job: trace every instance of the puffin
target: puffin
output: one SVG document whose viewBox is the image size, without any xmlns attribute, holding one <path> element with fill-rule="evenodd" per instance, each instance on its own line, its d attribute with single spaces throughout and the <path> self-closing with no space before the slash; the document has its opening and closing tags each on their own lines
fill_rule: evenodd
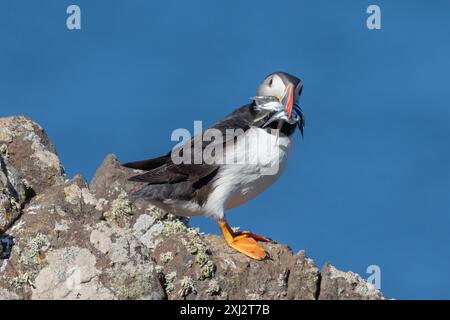
<svg viewBox="0 0 450 320">
<path fill-rule="evenodd" d="M 134 200 L 143 199 L 160 208 L 179 216 L 207 216 L 216 220 L 226 242 L 230 247 L 255 260 L 263 260 L 269 256 L 258 242 L 268 242 L 269 238 L 247 231 L 235 231 L 227 222 L 225 212 L 243 204 L 260 194 L 276 181 L 285 168 L 294 140 L 297 127 L 303 139 L 305 123 L 304 116 L 299 104 L 303 83 L 299 78 L 285 72 L 275 72 L 268 75 L 258 87 L 256 93 L 250 102 L 236 109 L 227 116 L 199 134 L 172 148 L 170 152 L 157 158 L 125 163 L 121 166 L 144 171 L 128 179 L 141 185 L 132 196 Z M 201 161 L 197 161 L 196 156 L 200 156 Z"/>
</svg>

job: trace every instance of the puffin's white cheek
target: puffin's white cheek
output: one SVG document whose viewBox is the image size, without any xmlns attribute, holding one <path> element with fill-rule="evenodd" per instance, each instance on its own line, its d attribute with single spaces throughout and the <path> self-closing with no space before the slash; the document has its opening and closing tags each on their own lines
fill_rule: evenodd
<svg viewBox="0 0 450 320">
<path fill-rule="evenodd" d="M 282 80 L 279 76 L 274 76 L 271 88 L 273 92 L 273 94 L 271 95 L 282 97 L 284 93 L 286 88 L 285 85 Z"/>
<path fill-rule="evenodd" d="M 280 86 L 281 85 L 275 86 L 274 84 L 270 87 L 267 85 L 261 85 L 257 92 L 257 95 L 260 96 L 282 96 L 284 91 L 284 85 Z"/>
</svg>

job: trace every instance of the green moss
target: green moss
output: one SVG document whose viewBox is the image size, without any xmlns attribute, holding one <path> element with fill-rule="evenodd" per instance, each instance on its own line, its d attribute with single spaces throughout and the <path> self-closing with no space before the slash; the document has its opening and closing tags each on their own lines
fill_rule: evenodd
<svg viewBox="0 0 450 320">
<path fill-rule="evenodd" d="M 11 201 L 12 208 L 16 210 L 20 210 L 21 208 L 20 204 L 13 198 L 11 198 L 10 203 Z"/>
<path fill-rule="evenodd" d="M 111 207 L 111 210 L 106 213 L 105 212 L 105 217 L 110 220 L 114 221 L 118 221 L 122 219 L 126 218 L 132 215 L 133 213 L 133 206 L 126 193 L 122 192 L 118 197 L 117 199 L 113 200 Z"/>
<path fill-rule="evenodd" d="M 213 277 L 215 270 L 215 266 L 213 262 L 210 258 L 207 246 L 202 240 L 200 236 L 196 235 L 196 236 L 192 237 L 188 243 L 187 243 L 186 247 L 189 253 L 196 255 L 195 260 L 196 264 L 200 267 L 200 272 L 197 279 L 201 280 Z"/>
<path fill-rule="evenodd" d="M 173 283 L 176 278 L 177 274 L 176 272 L 171 272 L 165 275 L 165 285 L 166 291 L 169 295 L 174 289 L 174 285 Z"/>
<path fill-rule="evenodd" d="M 188 242 L 187 246 L 186 246 L 189 253 L 193 254 L 204 253 L 206 254 L 207 250 L 207 247 L 205 243 L 204 244 L 200 237 L 196 236 L 195 236 Z"/>
<path fill-rule="evenodd" d="M 195 290 L 194 283 L 191 277 L 185 276 L 180 282 L 180 289 L 178 292 L 178 293 L 182 299 L 191 293 L 196 291 Z"/>
<path fill-rule="evenodd" d="M 32 189 L 31 183 L 26 179 L 24 178 L 21 180 L 26 189 Z"/>
<path fill-rule="evenodd" d="M 172 260 L 173 258 L 173 253 L 169 251 L 169 252 L 164 253 L 160 254 L 160 260 L 164 263 L 166 263 Z"/>
<path fill-rule="evenodd" d="M 33 259 L 34 263 L 41 264 L 45 262 L 45 255 L 46 251 L 50 248 L 50 238 L 44 234 L 38 233 L 37 235 L 28 242 L 27 247 L 28 249 L 26 253 L 29 259 Z"/>
<path fill-rule="evenodd" d="M 162 274 L 163 270 L 163 267 L 159 265 L 156 265 L 155 268 L 156 273 L 161 274 Z"/>
<path fill-rule="evenodd" d="M 166 283 L 171 282 L 176 278 L 177 274 L 175 271 L 173 272 L 171 272 L 165 275 L 165 277 Z"/>
<path fill-rule="evenodd" d="M 30 272 L 26 272 L 22 274 L 21 274 L 10 281 L 10 284 L 17 289 L 18 289 L 22 288 L 26 286 L 30 287 L 35 288 L 34 283 L 34 277 L 35 277 L 34 273 Z"/>
<path fill-rule="evenodd" d="M 209 261 L 209 256 L 207 255 L 205 251 L 199 251 L 197 255 L 196 256 L 195 260 L 198 265 L 201 266 L 205 265 Z"/>
<path fill-rule="evenodd" d="M 145 211 L 156 221 L 156 220 L 160 220 L 163 219 L 166 214 L 163 210 L 160 209 L 153 205 L 149 205 L 146 209 Z"/>
<path fill-rule="evenodd" d="M 201 280 L 211 278 L 214 276 L 215 271 L 215 267 L 214 263 L 210 260 L 208 260 L 201 268 L 200 278 Z"/>
<path fill-rule="evenodd" d="M 6 158 L 7 156 L 8 158 L 8 148 L 6 144 L 2 144 L 0 147 L 0 153 L 4 154 Z"/>
<path fill-rule="evenodd" d="M 116 292 L 117 298 L 120 300 L 130 300 L 128 299 L 136 300 L 143 299 L 143 294 L 149 290 L 148 283 L 148 279 L 140 274 L 132 274 L 123 278 L 118 281 L 119 286 Z"/>
<path fill-rule="evenodd" d="M 195 228 L 189 227 L 187 231 L 188 236 L 193 237 L 195 237 L 199 235 L 199 228 Z"/>
<path fill-rule="evenodd" d="M 185 224 L 181 221 L 177 219 L 175 220 L 170 220 L 164 221 L 164 227 L 162 233 L 163 235 L 168 236 L 180 233 L 186 231 L 187 228 Z"/>
<path fill-rule="evenodd" d="M 219 294 L 221 290 L 220 285 L 217 280 L 214 279 L 210 281 L 207 290 L 206 288 L 206 293 L 208 293 L 210 295 L 215 295 Z"/>
<path fill-rule="evenodd" d="M 14 246 L 13 249 L 19 257 L 19 263 L 25 266 L 29 266 L 37 264 L 41 265 L 46 263 L 46 255 L 47 251 L 51 248 L 51 240 L 49 236 L 39 233 L 34 237 L 29 239 L 25 247 L 19 248 L 19 246 Z"/>
</svg>

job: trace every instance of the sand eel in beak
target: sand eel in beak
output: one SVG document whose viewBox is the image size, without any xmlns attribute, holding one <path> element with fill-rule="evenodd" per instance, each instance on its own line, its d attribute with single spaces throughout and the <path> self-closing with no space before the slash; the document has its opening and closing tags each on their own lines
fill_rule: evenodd
<svg viewBox="0 0 450 320">
<path fill-rule="evenodd" d="M 304 126 L 304 117 L 298 103 L 302 88 L 302 80 L 283 72 L 276 72 L 268 76 L 259 87 L 253 101 L 237 109 L 205 131 L 163 156 L 157 158 L 123 164 L 125 167 L 147 171 L 129 179 L 144 184 L 135 194 L 135 198 L 142 198 L 159 207 L 180 216 L 204 215 L 216 219 L 225 239 L 229 246 L 253 259 L 262 260 L 268 255 L 257 241 L 269 241 L 269 239 L 246 231 L 236 232 L 227 224 L 225 212 L 240 205 L 257 196 L 273 183 L 281 174 L 285 166 L 297 127 L 303 136 Z M 184 154 L 189 161 L 180 162 L 174 155 Z M 206 132 L 214 132 L 214 139 L 206 139 Z M 202 162 L 193 161 L 200 151 Z M 222 134 L 222 139 L 216 139 L 216 134 Z M 200 147 L 195 147 L 196 143 L 200 143 Z"/>
</svg>

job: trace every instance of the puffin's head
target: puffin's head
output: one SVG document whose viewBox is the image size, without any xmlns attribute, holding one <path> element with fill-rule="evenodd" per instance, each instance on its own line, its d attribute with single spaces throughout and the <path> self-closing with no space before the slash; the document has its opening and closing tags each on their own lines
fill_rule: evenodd
<svg viewBox="0 0 450 320">
<path fill-rule="evenodd" d="M 299 100 L 302 90 L 303 84 L 300 79 L 285 72 L 274 72 L 266 77 L 262 84 L 259 87 L 257 91 L 257 98 L 263 98 L 263 100 L 268 100 L 275 99 L 282 103 L 288 119 L 297 118 L 301 132 L 303 135 L 304 119 L 303 114 L 299 106 Z"/>
<path fill-rule="evenodd" d="M 283 72 L 276 72 L 267 76 L 263 82 L 259 87 L 257 91 L 257 96 L 274 97 L 279 101 L 282 102 L 285 107 L 285 110 L 289 117 L 291 117 L 294 104 L 298 104 L 299 98 L 301 94 L 303 84 L 301 80 L 287 73 Z"/>
</svg>

